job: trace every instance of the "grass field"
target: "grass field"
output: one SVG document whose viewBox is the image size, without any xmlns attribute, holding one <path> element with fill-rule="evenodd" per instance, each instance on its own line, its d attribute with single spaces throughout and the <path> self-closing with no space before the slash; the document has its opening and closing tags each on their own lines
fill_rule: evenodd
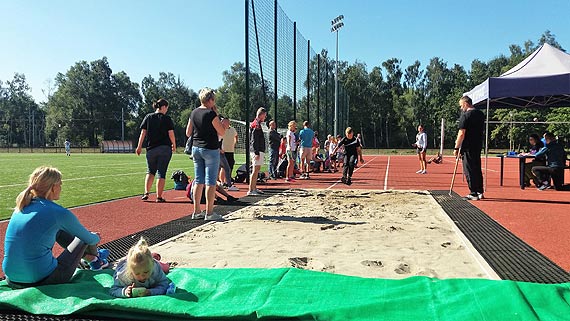
<svg viewBox="0 0 570 321">
<path fill-rule="evenodd" d="M 144 178 L 146 171 L 145 155 L 125 154 L 77 153 L 68 157 L 63 153 L 59 154 L 47 153 L 0 153 L 0 162 L 4 164 L 0 171 L 0 220 L 9 218 L 13 211 L 16 196 L 26 188 L 28 177 L 35 168 L 42 165 L 48 165 L 56 167 L 63 173 L 62 195 L 58 203 L 65 207 L 72 207 L 132 196 L 141 195 L 144 191 Z M 167 174 L 166 189 L 174 188 L 174 182 L 170 178 L 171 173 L 176 170 L 181 169 L 190 176 L 194 176 L 193 162 L 184 153 L 178 153 L 173 155 Z M 245 155 L 236 155 L 236 165 L 233 170 L 245 162 Z M 152 191 L 155 192 L 154 185 Z"/>
</svg>

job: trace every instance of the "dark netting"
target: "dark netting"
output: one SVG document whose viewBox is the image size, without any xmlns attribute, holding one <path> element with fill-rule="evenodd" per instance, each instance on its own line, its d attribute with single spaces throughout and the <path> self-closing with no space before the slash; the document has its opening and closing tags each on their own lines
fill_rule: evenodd
<svg viewBox="0 0 570 321">
<path fill-rule="evenodd" d="M 307 73 L 308 59 L 308 42 L 297 28 L 296 42 L 297 50 L 296 49 L 297 55 L 296 90 L 296 99 L 297 103 L 296 108 L 296 119 L 298 123 L 302 123 L 305 120 L 307 120 L 307 97 L 308 93 L 307 86 L 307 79 L 308 71 Z"/>
<path fill-rule="evenodd" d="M 280 6 L 278 6 L 277 19 L 278 44 L 277 53 L 278 68 L 277 73 L 278 77 L 277 82 L 278 106 L 277 121 L 279 127 L 285 127 L 288 122 L 293 119 L 293 104 L 294 88 L 293 84 L 294 58 L 294 24 L 284 12 Z"/>
</svg>

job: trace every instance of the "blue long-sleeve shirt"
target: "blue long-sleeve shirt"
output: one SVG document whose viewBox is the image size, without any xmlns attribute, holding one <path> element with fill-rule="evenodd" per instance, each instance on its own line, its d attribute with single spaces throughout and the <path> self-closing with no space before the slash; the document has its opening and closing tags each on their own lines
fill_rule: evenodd
<svg viewBox="0 0 570 321">
<path fill-rule="evenodd" d="M 558 168 L 565 168 L 565 153 L 564 149 L 562 145 L 555 141 L 547 144 L 543 147 L 537 152 L 534 154 L 537 158 L 541 156 L 546 155 L 547 162 L 549 167 Z"/>
<path fill-rule="evenodd" d="M 136 287 L 143 287 L 150 290 L 150 295 L 165 295 L 170 283 L 160 265 L 157 261 L 153 260 L 154 266 L 152 272 L 149 277 L 144 283 L 138 281 L 128 272 L 127 265 L 127 260 L 123 259 L 118 264 L 115 270 L 114 279 L 114 283 L 110 290 L 110 294 L 115 297 L 120 298 L 126 297 L 125 292 L 126 287 L 134 283 Z"/>
<path fill-rule="evenodd" d="M 4 257 L 2 268 L 7 277 L 12 281 L 22 283 L 34 283 L 40 281 L 50 275 L 55 269 L 58 263 L 57 259 L 53 256 L 52 249 L 56 241 L 56 235 L 61 230 L 79 238 L 84 242 L 91 245 L 97 244 L 100 240 L 98 235 L 87 230 L 73 213 L 67 209 L 49 200 L 41 198 L 34 198 L 29 205 L 20 211 L 14 211 L 8 225 L 5 236 Z"/>
</svg>

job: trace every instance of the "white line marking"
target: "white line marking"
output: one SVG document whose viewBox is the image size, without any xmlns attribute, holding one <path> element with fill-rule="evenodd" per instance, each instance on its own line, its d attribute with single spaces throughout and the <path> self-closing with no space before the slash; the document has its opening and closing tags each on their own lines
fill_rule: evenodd
<svg viewBox="0 0 570 321">
<path fill-rule="evenodd" d="M 360 166 L 353 171 L 355 172 L 364 167 L 378 156 L 375 156 L 370 160 L 366 162 L 361 166 Z M 337 181 L 327 188 L 325 189 L 328 190 L 332 188 L 341 182 L 340 178 L 339 180 L 337 180 Z"/>
<path fill-rule="evenodd" d="M 390 156 L 388 156 L 388 158 L 386 170 L 384 184 L 384 190 L 387 190 L 388 182 L 388 176 L 390 164 Z"/>
</svg>

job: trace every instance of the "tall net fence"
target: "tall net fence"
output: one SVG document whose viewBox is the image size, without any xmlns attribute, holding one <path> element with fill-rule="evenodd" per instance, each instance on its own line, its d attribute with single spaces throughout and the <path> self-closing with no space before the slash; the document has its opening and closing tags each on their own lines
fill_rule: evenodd
<svg viewBox="0 0 570 321">
<path fill-rule="evenodd" d="M 349 124 L 349 99 L 339 81 L 338 99 L 337 130 L 334 129 L 335 119 L 335 84 L 334 79 L 335 61 L 330 58 L 327 51 L 315 51 L 307 38 L 303 35 L 301 26 L 289 17 L 275 0 L 247 0 L 247 49 L 246 60 L 249 66 L 249 85 L 246 89 L 249 97 L 246 114 L 252 119 L 243 120 L 243 125 L 236 121 L 233 125 L 237 129 L 241 140 L 248 140 L 249 130 L 246 126 L 255 116 L 255 111 L 262 105 L 268 110 L 268 120 L 275 120 L 280 133 L 285 133 L 288 121 L 295 120 L 298 124 L 298 128 L 302 128 L 302 122 L 306 120 L 310 121 L 314 130 L 318 131 L 321 142 L 327 134 L 342 133 Z M 246 144 L 241 144 L 243 148 L 245 153 Z"/>
</svg>

